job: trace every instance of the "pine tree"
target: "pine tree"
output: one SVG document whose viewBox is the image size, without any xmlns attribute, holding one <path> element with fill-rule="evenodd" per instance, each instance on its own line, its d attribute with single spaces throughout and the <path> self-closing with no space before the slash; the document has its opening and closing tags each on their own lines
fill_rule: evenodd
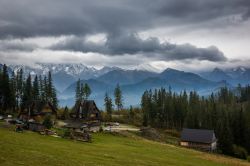
<svg viewBox="0 0 250 166">
<path fill-rule="evenodd" d="M 223 154 L 232 155 L 233 153 L 233 149 L 232 144 L 233 146 L 233 140 L 231 131 L 229 127 L 228 117 L 226 111 L 225 113 L 224 108 L 222 108 L 222 111 L 220 117 L 220 121 L 218 121 L 217 128 L 216 132 L 218 140 L 218 146 L 220 150 L 221 150 Z"/>
<path fill-rule="evenodd" d="M 48 77 L 44 76 L 42 86 L 43 86 L 44 96 L 44 101 L 47 102 L 48 102 L 48 97 L 49 99 L 48 93 L 49 95 L 48 90 L 49 92 L 48 87 L 48 83 L 47 78 Z"/>
<path fill-rule="evenodd" d="M 58 104 L 57 96 L 56 94 L 56 90 L 53 84 L 53 81 L 52 76 L 50 71 L 49 70 L 47 84 L 46 88 L 47 86 L 47 91 L 48 101 L 51 102 L 54 108 L 57 108 Z"/>
<path fill-rule="evenodd" d="M 33 82 L 33 87 L 32 92 L 34 101 L 36 101 L 36 102 L 40 100 L 39 86 L 38 79 L 37 75 L 36 75 Z"/>
<path fill-rule="evenodd" d="M 4 63 L 3 67 L 2 78 L 2 105 L 3 103 L 2 108 L 5 113 L 6 111 L 6 110 L 11 108 L 13 103 L 13 99 L 12 97 L 10 83 L 9 77 L 7 69 L 7 67 Z"/>
<path fill-rule="evenodd" d="M 21 69 L 17 71 L 17 86 L 16 97 L 17 105 L 20 109 L 21 102 L 21 99 L 23 95 L 24 88 L 24 84 L 23 71 L 22 69 Z"/>
<path fill-rule="evenodd" d="M 88 84 L 86 82 L 84 85 L 83 92 L 84 90 L 83 97 L 86 101 L 87 100 L 91 93 L 91 90 Z"/>
<path fill-rule="evenodd" d="M 52 103 L 53 99 L 53 93 L 52 95 L 53 91 L 53 86 L 51 72 L 49 70 L 48 76 L 47 85 L 47 89 L 46 93 L 47 91 L 48 101 Z"/>
<path fill-rule="evenodd" d="M 52 103 L 54 108 L 57 108 L 58 106 L 58 102 L 56 90 L 53 85 L 52 92 Z"/>
<path fill-rule="evenodd" d="M 117 110 L 119 111 L 123 108 L 123 104 L 122 101 L 123 103 L 122 98 L 122 92 L 119 85 L 118 83 L 114 91 L 115 103 L 117 107 Z"/>
<path fill-rule="evenodd" d="M 17 85 L 17 81 L 16 76 L 14 71 L 12 71 L 10 82 L 10 89 L 11 91 L 10 96 L 12 103 L 11 101 L 11 106 L 14 112 L 15 112 L 17 105 L 16 99 Z"/>
<path fill-rule="evenodd" d="M 0 68 L 0 114 L 3 114 L 3 97 L 4 99 L 3 92 L 3 75 L 2 68 Z"/>
<path fill-rule="evenodd" d="M 112 106 L 113 108 L 112 99 L 107 95 L 109 94 L 105 93 L 104 103 L 106 112 L 107 112 L 108 119 L 111 120 L 112 118 L 112 108 L 113 110 Z"/>
<path fill-rule="evenodd" d="M 76 84 L 75 95 L 75 101 L 76 103 L 80 101 L 81 99 L 81 84 L 80 79 L 79 79 Z"/>
<path fill-rule="evenodd" d="M 132 123 L 135 115 L 134 111 L 132 106 L 130 104 L 129 113 L 129 117 L 130 123 Z"/>
<path fill-rule="evenodd" d="M 24 87 L 24 93 L 22 99 L 22 109 L 27 109 L 29 112 L 30 114 L 31 103 L 32 105 L 33 99 L 32 90 L 31 75 L 29 74 L 28 78 L 26 80 Z"/>
<path fill-rule="evenodd" d="M 44 81 L 41 75 L 39 77 L 39 87 L 40 97 L 39 97 L 41 102 L 45 102 L 46 98 L 45 100 L 45 92 Z"/>
</svg>

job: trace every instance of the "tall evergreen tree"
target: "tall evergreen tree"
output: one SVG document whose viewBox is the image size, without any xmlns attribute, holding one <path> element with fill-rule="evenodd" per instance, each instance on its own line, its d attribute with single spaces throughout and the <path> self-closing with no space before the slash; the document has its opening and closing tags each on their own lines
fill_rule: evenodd
<svg viewBox="0 0 250 166">
<path fill-rule="evenodd" d="M 32 88 L 31 76 L 30 73 L 26 80 L 24 87 L 24 93 L 22 99 L 22 109 L 26 109 L 24 108 L 28 109 L 30 115 L 31 111 L 30 113 L 31 109 L 31 105 L 33 101 Z"/>
<path fill-rule="evenodd" d="M 75 102 L 79 102 L 81 99 L 81 83 L 79 78 L 76 84 L 75 95 Z"/>
<path fill-rule="evenodd" d="M 11 104 L 10 102 L 13 111 L 15 111 L 17 106 L 16 98 L 17 86 L 17 81 L 16 76 L 14 71 L 12 71 L 10 82 L 10 92 Z"/>
<path fill-rule="evenodd" d="M 17 104 L 20 109 L 21 102 L 21 99 L 23 95 L 24 88 L 24 84 L 23 71 L 22 69 L 21 69 L 17 71 L 17 85 L 16 98 Z"/>
<path fill-rule="evenodd" d="M 33 89 L 32 90 L 33 100 L 37 102 L 38 101 L 40 100 L 39 85 L 38 79 L 37 75 L 36 75 L 33 82 Z"/>
<path fill-rule="evenodd" d="M 230 128 L 227 113 L 223 110 L 225 109 L 221 108 L 223 109 L 220 116 L 221 116 L 220 121 L 218 121 L 216 132 L 218 139 L 218 146 L 220 150 L 221 150 L 223 154 L 232 155 L 233 153 L 233 149 L 232 144 L 233 146 L 233 141 L 232 134 Z"/>
<path fill-rule="evenodd" d="M 2 108 L 4 112 L 8 109 L 11 109 L 13 102 L 13 100 L 11 92 L 10 82 L 8 72 L 7 67 L 4 63 L 3 67 L 2 76 Z"/>
<path fill-rule="evenodd" d="M 44 81 L 41 75 L 39 77 L 39 87 L 40 97 L 39 97 L 41 101 L 41 102 L 45 102 L 46 98 L 45 100 L 46 97 L 45 92 L 46 94 L 45 89 Z"/>
<path fill-rule="evenodd" d="M 88 84 L 86 83 L 85 82 L 83 89 L 83 93 L 84 91 L 83 96 L 84 94 L 83 98 L 87 100 L 91 93 L 91 90 Z"/>
<path fill-rule="evenodd" d="M 122 92 L 119 85 L 118 83 L 114 91 L 115 103 L 117 107 L 117 110 L 120 111 L 123 107 L 123 103 L 122 99 L 123 101 L 122 96 Z"/>
<path fill-rule="evenodd" d="M 112 118 L 112 108 L 113 110 L 112 106 L 113 108 L 112 99 L 107 95 L 109 94 L 105 93 L 104 103 L 106 112 L 107 112 L 108 119 L 111 120 Z"/>
</svg>

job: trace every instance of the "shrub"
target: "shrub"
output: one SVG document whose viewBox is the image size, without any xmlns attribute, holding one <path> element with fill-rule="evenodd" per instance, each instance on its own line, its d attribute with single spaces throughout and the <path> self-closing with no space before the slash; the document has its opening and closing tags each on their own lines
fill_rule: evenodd
<svg viewBox="0 0 250 166">
<path fill-rule="evenodd" d="M 53 123 L 51 119 L 51 115 L 50 117 L 49 115 L 45 117 L 43 123 L 43 125 L 46 127 L 44 128 L 51 129 L 53 127 Z"/>
<path fill-rule="evenodd" d="M 63 137 L 66 138 L 70 137 L 71 133 L 69 129 L 65 129 L 67 130 L 64 130 Z"/>
<path fill-rule="evenodd" d="M 99 132 L 103 132 L 104 131 L 102 126 L 100 126 L 99 131 Z"/>
<path fill-rule="evenodd" d="M 176 130 L 165 130 L 165 133 L 168 135 L 175 137 L 180 137 L 180 132 L 179 132 Z"/>
<path fill-rule="evenodd" d="M 247 159 L 248 157 L 247 158 L 248 154 L 247 152 L 246 149 L 243 148 L 243 147 L 235 145 L 233 145 L 233 152 L 235 157 L 243 159 Z"/>
<path fill-rule="evenodd" d="M 247 159 L 248 162 L 250 162 L 250 156 L 248 156 Z"/>
</svg>

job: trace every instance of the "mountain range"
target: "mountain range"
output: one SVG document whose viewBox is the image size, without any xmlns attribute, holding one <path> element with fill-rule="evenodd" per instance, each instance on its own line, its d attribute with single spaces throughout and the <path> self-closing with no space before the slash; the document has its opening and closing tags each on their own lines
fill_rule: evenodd
<svg viewBox="0 0 250 166">
<path fill-rule="evenodd" d="M 240 67 L 224 70 L 216 68 L 211 71 L 196 73 L 181 71 L 169 68 L 160 73 L 156 73 L 155 71 L 149 71 L 144 68 L 130 70 L 126 70 L 116 67 L 105 67 L 98 69 L 92 67 L 88 67 L 82 64 L 35 64 L 37 66 L 31 67 L 20 65 L 9 65 L 10 70 L 15 71 L 21 68 L 23 69 L 25 75 L 31 74 L 32 76 L 36 75 L 44 75 L 51 71 L 53 78 L 54 84 L 58 92 L 58 96 L 61 106 L 73 106 L 76 82 L 80 78 L 82 83 L 88 83 L 93 91 L 90 98 L 94 99 L 99 107 L 103 108 L 103 99 L 106 92 L 111 96 L 113 96 L 113 91 L 116 85 L 120 85 L 123 93 L 125 106 L 134 105 L 139 105 L 141 96 L 144 91 L 148 89 L 159 88 L 163 87 L 167 89 L 171 87 L 172 91 L 179 92 L 184 90 L 188 91 L 195 90 L 202 95 L 207 95 L 215 91 L 224 86 L 233 87 L 237 86 L 237 84 L 246 84 L 250 83 L 250 69 L 244 67 Z"/>
</svg>

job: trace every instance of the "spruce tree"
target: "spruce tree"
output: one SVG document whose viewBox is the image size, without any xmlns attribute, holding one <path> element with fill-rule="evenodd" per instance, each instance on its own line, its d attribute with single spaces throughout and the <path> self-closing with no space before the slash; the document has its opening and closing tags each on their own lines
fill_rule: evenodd
<svg viewBox="0 0 250 166">
<path fill-rule="evenodd" d="M 82 97 L 86 100 L 87 100 L 91 93 L 91 90 L 88 84 L 86 83 L 85 82 L 83 89 L 84 93 L 83 94 L 84 96 Z"/>
<path fill-rule="evenodd" d="M 32 92 L 34 101 L 38 102 L 40 99 L 39 86 L 38 79 L 37 75 L 36 75 L 33 82 L 33 87 Z"/>
<path fill-rule="evenodd" d="M 41 102 L 45 102 L 45 90 L 44 81 L 41 75 L 39 77 L 39 87 L 40 97 L 39 97 L 41 101 Z"/>
<path fill-rule="evenodd" d="M 105 93 L 104 103 L 106 112 L 107 112 L 108 120 L 111 120 L 112 118 L 112 106 L 113 108 L 112 99 L 107 95 L 109 94 Z"/>
<path fill-rule="evenodd" d="M 50 102 L 51 102 L 54 108 L 57 108 L 58 104 L 57 96 L 56 94 L 56 90 L 53 84 L 53 81 L 52 76 L 50 70 L 48 74 L 47 87 L 46 85 L 47 89 L 46 87 L 47 91 L 46 89 L 48 100 Z"/>
<path fill-rule="evenodd" d="M 7 67 L 4 63 L 3 67 L 2 78 L 2 97 L 3 111 L 6 112 L 6 110 L 11 108 L 13 103 L 13 100 L 11 92 L 10 82 L 8 72 Z"/>
<path fill-rule="evenodd" d="M 0 114 L 3 114 L 3 75 L 2 68 L 0 68 Z"/>
<path fill-rule="evenodd" d="M 11 106 L 14 112 L 16 110 L 17 104 L 16 99 L 17 85 L 17 81 L 16 76 L 14 71 L 12 71 L 10 82 L 10 89 L 11 91 L 10 96 L 12 103 L 11 101 Z"/>
<path fill-rule="evenodd" d="M 232 155 L 233 153 L 233 149 L 232 144 L 233 146 L 233 140 L 232 135 L 229 124 L 228 117 L 227 113 L 223 110 L 225 109 L 223 107 L 222 110 L 220 114 L 220 121 L 218 121 L 217 126 L 216 133 L 218 140 L 218 146 L 220 150 L 221 150 L 223 154 Z"/>
<path fill-rule="evenodd" d="M 117 110 L 119 111 L 123 108 L 123 104 L 122 101 L 123 103 L 122 99 L 123 101 L 122 96 L 122 92 L 119 85 L 118 83 L 114 91 L 115 103 L 117 107 Z"/>
<path fill-rule="evenodd" d="M 75 95 L 75 102 L 79 102 L 81 99 L 81 83 L 79 78 L 76 84 Z"/>
<path fill-rule="evenodd" d="M 22 99 L 22 109 L 27 109 L 30 114 L 30 111 L 31 105 L 33 101 L 32 88 L 31 75 L 29 74 L 28 78 L 26 80 L 24 87 L 24 93 Z"/>
<path fill-rule="evenodd" d="M 21 102 L 21 99 L 23 95 L 24 88 L 24 84 L 23 71 L 22 69 L 21 69 L 17 71 L 17 85 L 16 98 L 17 104 L 20 109 Z"/>
</svg>

